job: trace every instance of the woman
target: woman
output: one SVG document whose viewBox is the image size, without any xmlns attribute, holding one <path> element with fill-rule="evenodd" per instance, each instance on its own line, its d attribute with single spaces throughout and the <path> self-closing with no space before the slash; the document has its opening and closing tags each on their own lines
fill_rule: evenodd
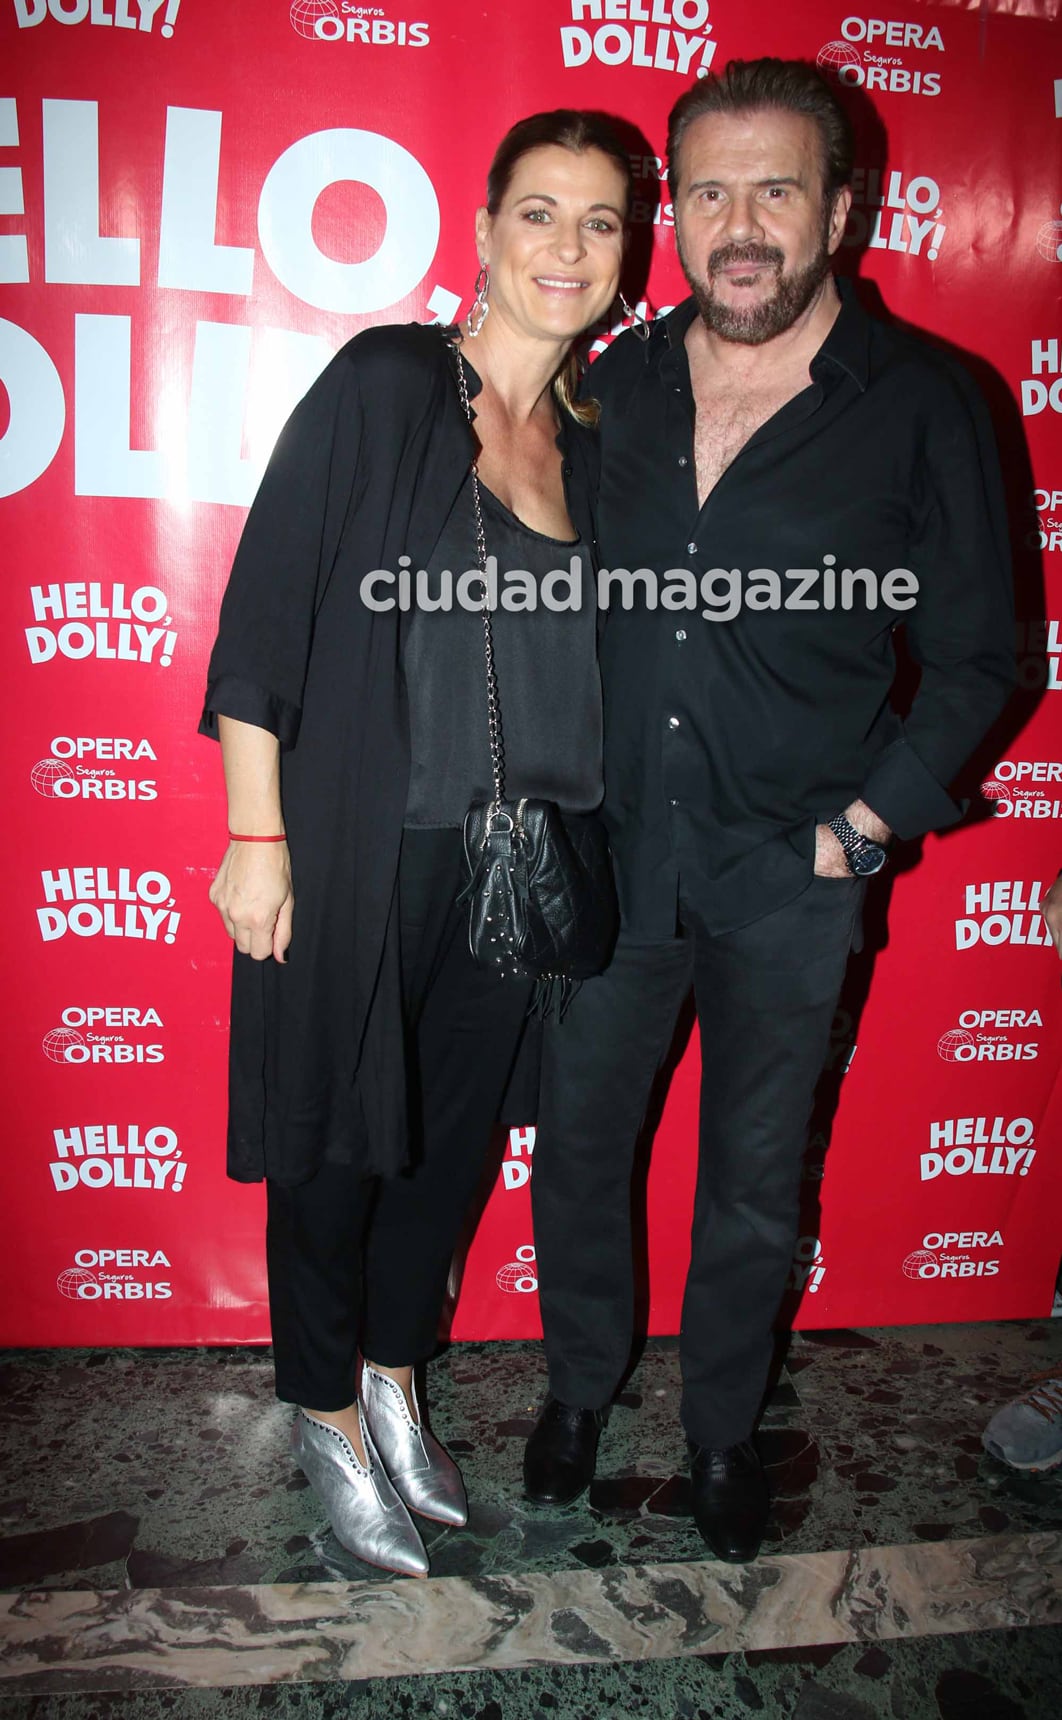
<svg viewBox="0 0 1062 1720">
<path fill-rule="evenodd" d="M 522 1032 L 529 988 L 476 967 L 468 950 L 460 826 L 469 802 L 491 796 L 482 623 L 478 613 L 379 609 L 389 587 L 366 575 L 424 569 L 431 592 L 477 563 L 471 460 L 476 459 L 487 554 L 540 576 L 579 555 L 588 592 L 579 614 L 494 612 L 493 622 L 509 795 L 544 795 L 575 812 L 601 799 L 600 715 L 594 644 L 591 410 L 574 406 L 573 341 L 608 310 L 617 293 L 631 185 L 626 153 L 597 118 L 565 110 L 521 121 L 500 144 L 475 226 L 481 269 L 470 319 L 454 331 L 410 325 L 365 331 L 340 352 L 288 421 L 247 521 L 220 616 L 202 728 L 222 739 L 231 839 L 210 894 L 235 945 L 230 1063 L 229 1174 L 268 1183 L 267 1261 L 278 1396 L 297 1405 L 292 1446 L 344 1545 L 368 1563 L 425 1575 L 428 1561 L 410 1513 L 458 1525 L 468 1516 L 459 1472 L 420 1420 L 412 1369 L 432 1352 L 452 1253 Z"/>
</svg>

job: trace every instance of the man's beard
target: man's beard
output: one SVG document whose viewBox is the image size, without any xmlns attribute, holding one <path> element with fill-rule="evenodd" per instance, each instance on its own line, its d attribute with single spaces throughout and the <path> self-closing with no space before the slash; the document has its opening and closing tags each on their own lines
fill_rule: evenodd
<svg viewBox="0 0 1062 1720">
<path fill-rule="evenodd" d="M 721 303 L 702 282 L 693 277 L 677 233 L 679 257 L 702 319 L 709 330 L 724 340 L 751 345 L 763 344 L 788 330 L 805 312 L 816 297 L 830 272 L 829 219 L 827 214 L 814 257 L 803 268 L 788 274 L 784 272 L 785 254 L 777 247 L 755 244 L 722 246 L 710 254 L 707 273 L 709 279 L 727 265 L 743 263 L 772 266 L 776 269 L 776 289 L 771 297 L 747 308 L 738 308 Z"/>
</svg>

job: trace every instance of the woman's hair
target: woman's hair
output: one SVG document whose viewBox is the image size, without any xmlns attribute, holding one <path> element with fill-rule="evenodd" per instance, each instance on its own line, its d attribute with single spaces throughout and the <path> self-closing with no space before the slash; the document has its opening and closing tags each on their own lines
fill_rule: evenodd
<svg viewBox="0 0 1062 1720">
<path fill-rule="evenodd" d="M 624 184 L 624 215 L 628 214 L 633 196 L 633 176 L 628 153 L 609 120 L 595 112 L 562 108 L 533 115 L 516 123 L 501 140 L 488 171 L 486 206 L 492 216 L 496 214 L 507 191 L 518 163 L 528 153 L 541 147 L 558 146 L 578 155 L 594 149 L 607 156 L 619 170 Z M 571 416 L 584 425 L 595 426 L 600 414 L 595 401 L 579 402 L 576 398 L 580 377 L 579 361 L 573 350 L 553 382 L 554 393 L 559 405 Z"/>
</svg>

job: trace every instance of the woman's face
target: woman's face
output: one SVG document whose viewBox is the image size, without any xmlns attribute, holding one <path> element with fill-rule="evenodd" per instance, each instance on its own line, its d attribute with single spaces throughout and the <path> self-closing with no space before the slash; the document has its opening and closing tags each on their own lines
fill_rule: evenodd
<svg viewBox="0 0 1062 1720">
<path fill-rule="evenodd" d="M 477 212 L 477 243 L 481 259 L 490 266 L 490 313 L 516 331 L 541 338 L 570 341 L 600 318 L 616 297 L 623 254 L 626 182 L 618 165 L 596 148 L 578 154 L 554 144 L 531 150 L 519 159 L 501 205 L 493 217 L 484 208 Z"/>
</svg>

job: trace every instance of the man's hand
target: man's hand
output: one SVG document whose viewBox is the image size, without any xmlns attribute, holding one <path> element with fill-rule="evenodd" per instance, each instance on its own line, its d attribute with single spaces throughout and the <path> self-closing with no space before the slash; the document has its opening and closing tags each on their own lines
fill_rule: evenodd
<svg viewBox="0 0 1062 1720">
<path fill-rule="evenodd" d="M 226 930 L 240 952 L 262 961 L 272 957 L 284 964 L 291 939 L 294 900 L 287 842 L 266 844 L 231 842 L 227 850 L 209 891 L 210 900 L 218 910 Z"/>
<path fill-rule="evenodd" d="M 1062 873 L 1041 900 L 1041 908 L 1057 953 L 1062 959 Z"/>
<path fill-rule="evenodd" d="M 815 875 L 832 878 L 848 878 L 852 876 L 844 851 L 837 837 L 828 825 L 821 824 L 816 827 Z M 855 829 L 872 841 L 884 845 L 891 839 L 892 831 L 862 800 L 856 800 L 845 811 L 845 816 Z"/>
</svg>

